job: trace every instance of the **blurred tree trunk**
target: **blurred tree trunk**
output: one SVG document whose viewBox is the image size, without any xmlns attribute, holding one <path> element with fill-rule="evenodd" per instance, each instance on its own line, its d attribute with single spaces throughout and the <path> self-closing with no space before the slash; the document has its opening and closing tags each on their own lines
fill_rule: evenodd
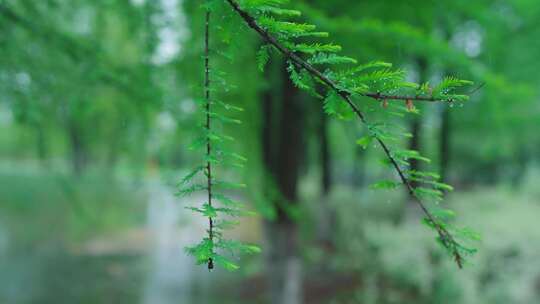
<svg viewBox="0 0 540 304">
<path fill-rule="evenodd" d="M 448 170 L 451 156 L 450 152 L 451 138 L 451 116 L 449 108 L 445 105 L 443 105 L 443 109 L 441 115 L 441 124 L 439 144 L 440 166 L 439 173 L 440 171 L 441 181 L 448 182 Z"/>
<path fill-rule="evenodd" d="M 353 180 L 353 184 L 356 188 L 360 188 L 366 184 L 366 180 L 365 161 L 366 151 L 363 147 L 359 145 L 355 145 L 354 165 Z"/>
<path fill-rule="evenodd" d="M 320 127 L 319 131 L 320 143 L 319 141 L 320 146 L 321 178 L 321 185 L 322 195 L 326 197 L 330 193 L 332 176 L 331 167 L 330 148 L 329 144 L 328 129 L 328 119 L 326 114 L 321 106 L 317 104 L 317 105 L 320 110 Z"/>
<path fill-rule="evenodd" d="M 409 141 L 408 149 L 411 150 L 417 151 L 421 153 L 422 139 L 422 119 L 420 115 L 413 114 L 409 124 L 409 130 L 412 136 Z M 423 83 L 427 81 L 428 77 L 428 64 L 426 59 L 422 58 L 417 58 L 416 62 L 418 70 L 418 82 Z M 416 218 L 419 213 L 417 208 L 413 201 L 413 198 L 407 190 L 407 195 L 408 199 L 406 209 L 406 217 L 411 218 Z M 409 169 L 413 171 L 422 171 L 419 160 L 415 159 L 410 159 L 409 161 L 410 165 Z M 418 187 L 418 183 L 414 181 L 410 181 L 411 186 L 415 188 Z M 421 105 L 415 105 L 418 107 Z"/>
<path fill-rule="evenodd" d="M 266 192 L 269 201 L 275 206 L 277 213 L 276 219 L 265 223 L 268 244 L 267 248 L 267 260 L 270 303 L 297 304 L 302 303 L 302 270 L 299 246 L 298 228 L 290 210 L 297 204 L 298 196 L 297 188 L 301 164 L 305 154 L 303 140 L 304 118 L 304 110 L 301 105 L 302 101 L 297 90 L 289 79 L 286 68 L 282 67 L 283 74 L 278 78 L 281 82 L 281 96 L 275 101 L 271 87 L 264 91 L 262 98 L 262 118 L 263 158 L 268 176 L 268 181 Z"/>
<path fill-rule="evenodd" d="M 41 165 L 46 166 L 47 166 L 47 161 L 48 155 L 45 132 L 43 125 L 39 124 L 35 125 L 36 131 L 36 141 L 37 155 Z"/>
<path fill-rule="evenodd" d="M 333 228 L 337 220 L 337 216 L 334 207 L 329 204 L 329 196 L 332 184 L 332 168 L 330 146 L 328 131 L 328 117 L 320 103 L 315 103 L 317 113 L 319 117 L 319 126 L 316 138 L 319 139 L 319 158 L 321 174 L 320 186 L 321 190 L 320 202 L 317 211 L 317 226 L 316 224 L 317 239 L 318 243 L 326 249 L 333 249 Z"/>
<path fill-rule="evenodd" d="M 68 125 L 67 129 L 69 142 L 71 150 L 71 154 L 72 168 L 73 173 L 76 177 L 80 177 L 84 171 L 87 164 L 87 153 L 86 149 L 80 129 L 80 126 L 77 125 L 77 123 L 72 121 Z"/>
<path fill-rule="evenodd" d="M 412 136 L 409 142 L 409 149 L 421 152 L 422 134 L 422 123 L 420 115 L 413 115 L 412 120 L 411 118 L 409 129 Z M 422 83 L 426 82 L 428 78 L 428 65 L 426 59 L 422 58 L 418 58 L 417 62 L 419 82 Z M 421 170 L 419 161 L 416 159 L 410 159 L 410 169 L 415 171 L 419 171 Z M 411 183 L 413 187 L 417 187 L 417 183 L 413 181 Z"/>
<path fill-rule="evenodd" d="M 107 141 L 107 145 L 105 159 L 105 169 L 108 175 L 114 175 L 114 172 L 118 163 L 121 158 L 123 145 L 123 139 L 125 136 L 125 130 L 123 126 L 123 123 L 119 121 L 115 121 L 111 127 L 111 132 Z"/>
<path fill-rule="evenodd" d="M 120 144 L 119 140 L 111 140 L 109 144 L 107 154 L 106 163 L 106 167 L 109 174 L 113 173 L 119 158 L 120 150 Z"/>
</svg>

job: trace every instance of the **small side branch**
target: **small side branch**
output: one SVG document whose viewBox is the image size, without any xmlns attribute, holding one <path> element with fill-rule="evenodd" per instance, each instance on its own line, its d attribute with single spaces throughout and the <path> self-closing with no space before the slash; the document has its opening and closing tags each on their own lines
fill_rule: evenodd
<svg viewBox="0 0 540 304">
<path fill-rule="evenodd" d="M 258 24 L 255 18 L 241 8 L 238 3 L 233 0 L 226 0 L 232 8 L 246 23 L 251 28 L 255 31 L 269 44 L 273 46 L 283 54 L 288 59 L 328 86 L 331 90 L 335 91 L 352 110 L 362 123 L 368 124 L 364 114 L 360 110 L 352 101 L 350 93 L 341 89 L 338 85 L 313 66 L 289 49 L 283 45 L 273 36 Z M 439 223 L 415 193 L 414 188 L 395 158 L 393 156 L 387 144 L 378 136 L 374 135 L 374 137 L 383 150 L 386 156 L 389 160 L 399 176 L 400 180 L 414 199 L 438 234 L 440 239 L 443 244 L 452 254 L 456 263 L 460 269 L 463 267 L 463 258 L 456 247 L 456 241 L 449 231 Z M 378 100 L 415 100 L 432 102 L 441 101 L 434 98 L 417 96 L 409 96 L 387 95 L 376 93 L 366 93 L 361 95 Z"/>
</svg>

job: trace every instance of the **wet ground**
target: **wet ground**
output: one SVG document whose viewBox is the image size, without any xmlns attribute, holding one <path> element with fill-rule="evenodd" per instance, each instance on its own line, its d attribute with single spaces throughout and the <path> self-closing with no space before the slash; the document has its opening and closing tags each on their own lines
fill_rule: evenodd
<svg viewBox="0 0 540 304">
<path fill-rule="evenodd" d="M 27 216 L 24 223 L 20 221 L 0 224 L 0 303 L 28 304 L 32 303 L 53 304 L 139 303 L 145 304 L 194 303 L 209 303 L 213 302 L 207 289 L 210 281 L 220 277 L 220 274 L 211 276 L 203 269 L 194 265 L 192 258 L 186 255 L 183 250 L 185 246 L 195 243 L 204 231 L 204 220 L 195 218 L 173 194 L 172 190 L 159 181 L 145 182 L 144 191 L 148 199 L 140 226 L 113 232 L 102 231 L 94 236 L 86 237 L 84 241 L 65 243 L 61 237 L 46 237 L 47 229 L 51 229 L 51 233 L 58 234 L 57 228 L 53 229 Z M 25 230 L 30 231 L 42 230 L 39 239 L 26 235 Z M 49 220 L 54 223 L 54 217 Z"/>
</svg>

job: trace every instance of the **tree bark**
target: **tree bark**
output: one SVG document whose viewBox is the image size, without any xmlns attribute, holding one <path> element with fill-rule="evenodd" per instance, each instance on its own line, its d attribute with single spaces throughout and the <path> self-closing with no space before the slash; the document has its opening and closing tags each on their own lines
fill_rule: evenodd
<svg viewBox="0 0 540 304">
<path fill-rule="evenodd" d="M 268 244 L 267 258 L 270 303 L 298 304 L 302 303 L 302 268 L 299 250 L 298 227 L 290 211 L 297 204 L 298 196 L 297 187 L 301 165 L 304 154 L 303 134 L 304 114 L 298 92 L 290 80 L 284 67 L 280 78 L 282 91 L 278 100 L 274 100 L 271 89 L 267 89 L 262 96 L 262 116 L 263 160 L 267 171 L 268 181 L 266 192 L 268 198 L 276 210 L 276 219 L 265 223 Z"/>
<path fill-rule="evenodd" d="M 325 197 L 330 193 L 332 176 L 331 167 L 330 149 L 329 145 L 328 128 L 328 120 L 327 115 L 322 108 L 323 107 L 318 106 L 320 110 L 320 127 L 319 131 L 320 141 L 320 147 L 321 181 L 321 185 L 322 195 Z"/>
</svg>

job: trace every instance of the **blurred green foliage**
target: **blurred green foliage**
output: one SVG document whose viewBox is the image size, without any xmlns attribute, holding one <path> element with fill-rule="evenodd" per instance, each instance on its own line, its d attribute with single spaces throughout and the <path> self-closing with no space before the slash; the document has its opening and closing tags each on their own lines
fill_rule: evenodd
<svg viewBox="0 0 540 304">
<path fill-rule="evenodd" d="M 305 264 L 304 284 L 306 303 L 538 303 L 540 298 L 538 256 L 540 249 L 538 170 L 540 107 L 539 99 L 540 7 L 535 0 L 374 1 L 306 0 L 289 2 L 289 6 L 304 13 L 295 20 L 314 24 L 322 31 L 331 32 L 330 41 L 343 46 L 343 53 L 361 63 L 383 60 L 406 72 L 407 81 L 438 83 L 447 75 L 473 80 L 477 86 L 470 88 L 471 100 L 461 105 L 415 104 L 421 114 L 391 119 L 405 132 L 414 132 L 419 141 L 417 149 L 434 160 L 429 165 L 456 188 L 446 202 L 461 215 L 457 224 L 472 227 L 483 235 L 478 254 L 464 271 L 458 272 L 426 231 L 402 190 L 375 191 L 368 188 L 373 182 L 395 178 L 381 163 L 381 154 L 365 136 L 365 130 L 352 121 L 328 120 L 326 132 L 321 131 L 322 103 L 306 95 L 297 95 L 303 114 L 299 166 L 286 165 L 299 179 L 298 203 L 288 206 L 300 230 L 300 255 Z M 74 303 L 106 303 L 114 294 L 119 303 L 141 301 L 144 277 L 151 272 L 138 257 L 103 256 L 99 257 L 78 256 L 72 249 L 84 247 L 94 238 L 145 227 L 151 181 L 161 176 L 166 181 L 176 180 L 204 158 L 188 147 L 198 132 L 202 114 L 195 107 L 202 90 L 203 12 L 198 1 L 58 0 L 4 0 L 0 2 L 0 250 L 0 302 L 31 303 Z M 275 51 L 261 59 L 261 40 L 247 29 L 231 11 L 220 16 L 220 25 L 215 30 L 216 70 L 225 71 L 230 88 L 216 91 L 217 98 L 246 110 L 232 115 L 244 124 L 223 126 L 223 132 L 238 138 L 225 147 L 248 157 L 244 168 L 219 172 L 228 178 L 248 181 L 247 193 L 231 192 L 250 201 L 261 216 L 256 223 L 268 229 L 271 219 L 280 219 L 280 208 L 275 206 L 277 187 L 269 179 L 262 133 L 265 128 L 285 124 L 275 115 L 267 125 L 263 98 L 270 93 L 273 113 L 283 113 L 285 65 Z M 235 303 L 265 303 L 261 290 L 266 273 L 263 256 L 245 261 L 245 272 L 213 281 L 217 287 L 209 298 Z M 389 114 L 378 103 L 362 98 L 358 104 L 374 119 L 386 120 Z M 336 215 L 329 223 L 331 240 L 321 244 L 318 235 L 328 215 Z M 123 265 L 134 281 L 111 276 L 110 265 Z M 261 241 L 259 228 L 241 226 L 232 234 L 252 233 Z M 325 133 L 329 155 L 326 169 L 321 166 Z M 274 151 L 288 148 L 279 144 L 279 133 L 273 133 Z M 87 300 L 81 297 L 88 281 L 100 282 L 99 286 L 88 286 Z M 329 169 L 329 190 L 321 181 Z M 259 71 L 260 61 L 267 61 L 265 73 Z M 187 272 L 196 282 L 203 275 Z M 407 137 L 396 144 L 412 145 Z"/>
</svg>

